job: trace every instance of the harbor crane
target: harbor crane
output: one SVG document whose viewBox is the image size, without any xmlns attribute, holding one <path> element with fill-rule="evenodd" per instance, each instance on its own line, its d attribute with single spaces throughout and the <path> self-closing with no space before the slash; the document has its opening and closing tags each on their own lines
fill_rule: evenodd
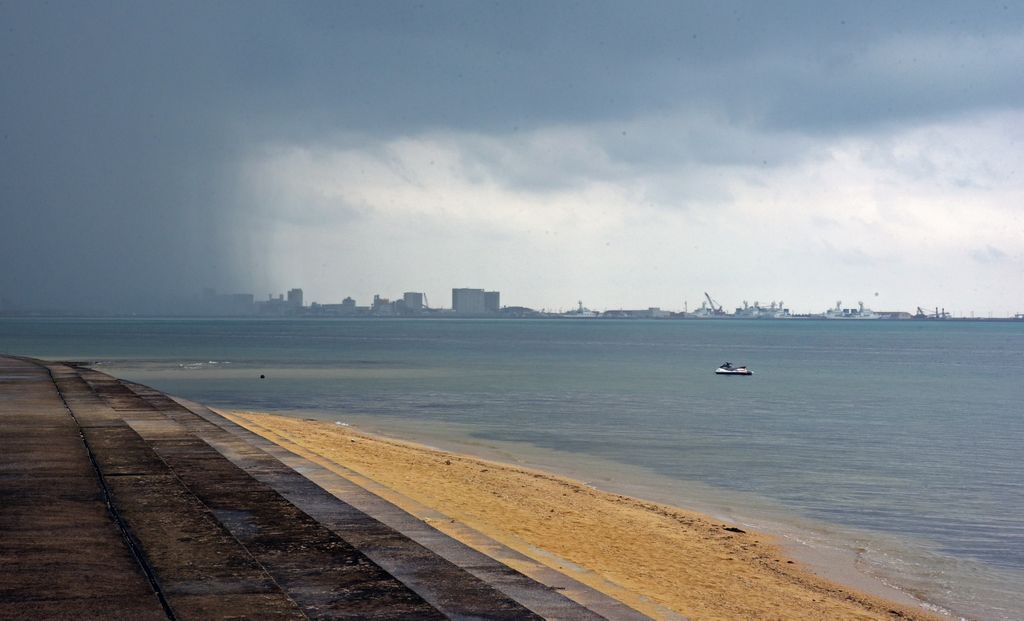
<svg viewBox="0 0 1024 621">
<path fill-rule="evenodd" d="M 704 292 L 705 297 L 709 303 L 712 313 L 717 316 L 725 315 L 722 305 L 715 302 L 710 296 L 707 292 Z"/>
<path fill-rule="evenodd" d="M 915 319 L 946 319 L 950 318 L 950 314 L 943 307 L 940 312 L 940 308 L 936 307 L 933 313 L 926 313 L 919 305 L 917 308 L 917 312 L 914 316 Z"/>
</svg>

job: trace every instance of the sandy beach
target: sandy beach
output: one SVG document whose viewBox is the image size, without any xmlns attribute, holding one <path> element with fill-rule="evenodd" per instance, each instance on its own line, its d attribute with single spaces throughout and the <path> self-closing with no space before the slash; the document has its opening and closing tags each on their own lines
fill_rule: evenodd
<svg viewBox="0 0 1024 621">
<path fill-rule="evenodd" d="M 915 605 L 885 600 L 820 578 L 787 556 L 770 536 L 743 530 L 694 512 L 595 489 L 581 482 L 542 472 L 371 435 L 337 424 L 252 412 L 220 410 L 223 415 L 274 442 L 325 465 L 337 465 L 340 475 L 351 470 L 376 484 L 373 490 L 417 516 L 429 509 L 431 525 L 472 546 L 473 542 L 465 536 L 466 526 L 656 618 L 672 618 L 672 611 L 693 619 L 943 619 Z"/>
</svg>

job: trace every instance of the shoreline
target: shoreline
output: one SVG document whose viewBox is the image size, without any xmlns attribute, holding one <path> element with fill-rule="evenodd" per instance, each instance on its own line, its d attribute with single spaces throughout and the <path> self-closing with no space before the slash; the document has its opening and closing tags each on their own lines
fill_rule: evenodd
<svg viewBox="0 0 1024 621">
<path fill-rule="evenodd" d="M 833 524 L 796 516 L 785 506 L 754 498 L 743 492 L 728 492 L 693 481 L 685 482 L 668 478 L 641 467 L 614 462 L 591 455 L 573 454 L 571 458 L 560 459 L 557 451 L 509 441 L 472 439 L 459 425 L 433 422 L 427 428 L 403 419 L 389 419 L 383 425 L 377 417 L 347 413 L 344 417 L 352 423 L 324 417 L 321 410 L 280 410 L 268 414 L 303 420 L 342 424 L 357 433 L 437 451 L 475 458 L 567 478 L 582 485 L 613 494 L 644 500 L 699 514 L 713 521 L 730 523 L 772 538 L 787 557 L 799 563 L 819 578 L 851 588 L 856 591 L 908 606 L 923 609 L 947 619 L 967 619 L 944 606 L 931 601 L 927 597 L 879 571 L 870 569 L 871 561 L 863 555 L 861 534 Z M 885 549 L 899 549 L 899 543 L 892 538 Z"/>
<path fill-rule="evenodd" d="M 304 451 L 364 477 L 394 497 L 388 499 L 405 508 L 426 507 L 452 520 L 432 525 L 458 538 L 461 527 L 469 527 L 657 618 L 671 618 L 671 611 L 699 619 L 761 618 L 839 618 L 885 619 L 889 618 L 948 619 L 920 600 L 857 569 L 853 554 L 837 548 L 832 554 L 806 548 L 807 555 L 781 533 L 749 529 L 746 522 L 645 500 L 634 490 L 600 489 L 570 474 L 546 464 L 540 466 L 481 447 L 453 446 L 434 447 L 419 441 L 400 439 L 337 422 L 218 408 L 221 415 L 294 452 Z"/>
</svg>

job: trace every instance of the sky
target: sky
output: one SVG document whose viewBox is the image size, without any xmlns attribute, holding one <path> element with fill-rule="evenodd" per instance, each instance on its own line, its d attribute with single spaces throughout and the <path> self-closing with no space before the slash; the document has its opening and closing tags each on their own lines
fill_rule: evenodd
<svg viewBox="0 0 1024 621">
<path fill-rule="evenodd" d="M 308 304 L 424 291 L 432 307 L 449 306 L 453 286 L 500 290 L 503 304 L 555 310 L 575 307 L 695 309 L 706 291 L 727 308 L 781 300 L 795 312 L 820 312 L 836 303 L 912 312 L 918 306 L 980 316 L 1024 313 L 1024 4 L 1017 2 L 174 2 L 0 2 L 0 307 L 158 312 L 206 288 L 265 296 L 301 286 Z"/>
</svg>

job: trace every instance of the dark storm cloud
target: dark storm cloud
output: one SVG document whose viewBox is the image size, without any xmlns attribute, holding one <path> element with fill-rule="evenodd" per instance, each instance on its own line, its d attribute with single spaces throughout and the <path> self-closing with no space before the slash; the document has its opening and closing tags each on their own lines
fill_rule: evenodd
<svg viewBox="0 0 1024 621">
<path fill-rule="evenodd" d="M 224 127 L 229 97 L 218 88 L 217 57 L 210 48 L 210 40 L 177 16 L 163 15 L 160 8 L 98 7 L 75 3 L 48 5 L 28 3 L 3 5 L 2 80 L 4 86 L 0 99 L 3 145 L 0 151 L 0 191 L 2 195 L 2 288 L 7 301 L 28 306 L 60 306 L 106 310 L 158 310 L 166 295 L 195 289 L 231 270 L 220 249 L 224 192 L 221 177 L 235 150 Z"/>
<path fill-rule="evenodd" d="M 166 294 L 192 291 L 205 284 L 246 287 L 252 275 L 238 248 L 248 211 L 233 189 L 236 162 L 264 142 L 366 142 L 424 131 L 449 130 L 511 135 L 543 126 L 600 123 L 626 122 L 647 115 L 714 114 L 722 125 L 764 135 L 833 133 L 991 108 L 1018 107 L 1022 98 L 1021 5 L 996 3 L 655 3 L 448 2 L 204 3 L 0 3 L 0 218 L 0 285 L 7 296 L 34 304 L 145 305 Z M 606 146 L 611 158 L 658 165 L 651 158 L 701 157 L 693 148 L 655 148 L 617 139 Z M 731 132 L 735 147 L 722 147 L 713 128 L 680 139 L 719 146 L 707 152 L 720 159 L 746 150 L 753 159 L 764 155 Z"/>
<path fill-rule="evenodd" d="M 1018 106 L 1024 93 L 1020 45 L 1004 48 L 1022 35 L 1022 7 L 1001 4 L 919 3 L 884 4 L 816 3 L 483 3 L 414 4 L 394 3 L 303 5 L 298 13 L 276 21 L 278 28 L 263 41 L 280 54 L 275 77 L 287 76 L 293 93 L 277 101 L 308 115 L 316 130 L 323 122 L 342 127 L 398 132 L 429 126 L 505 131 L 539 125 L 628 118 L 641 114 L 704 108 L 715 111 L 734 123 L 829 129 L 963 111 L 978 107 Z"/>
</svg>

